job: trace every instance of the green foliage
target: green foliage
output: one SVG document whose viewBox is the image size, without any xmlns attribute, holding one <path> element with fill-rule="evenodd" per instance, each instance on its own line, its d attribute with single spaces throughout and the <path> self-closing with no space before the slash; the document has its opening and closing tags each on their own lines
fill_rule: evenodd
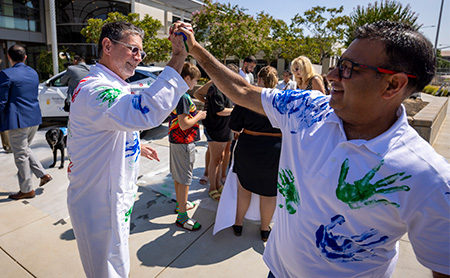
<svg viewBox="0 0 450 278">
<path fill-rule="evenodd" d="M 349 18 L 348 28 L 346 32 L 346 46 L 350 45 L 353 40 L 353 33 L 357 27 L 364 25 L 366 23 L 371 23 L 382 20 L 387 20 L 406 23 L 412 26 L 417 30 L 422 26 L 416 23 L 418 17 L 415 12 L 412 11 L 409 4 L 405 6 L 395 0 L 387 0 L 379 3 L 376 1 L 373 5 L 369 3 L 367 7 L 362 7 L 359 5 L 354 9 Z"/>
<path fill-rule="evenodd" d="M 311 32 L 312 36 L 308 37 L 303 37 L 306 47 L 300 50 L 302 55 L 308 56 L 313 63 L 321 63 L 324 57 L 338 54 L 334 47 L 333 47 L 335 43 L 341 41 L 344 37 L 346 26 L 349 20 L 347 16 L 339 16 L 343 11 L 343 6 L 336 8 L 329 8 L 318 6 L 304 12 L 304 15 L 297 14 L 292 20 L 291 28 L 294 33 L 303 26 L 307 28 Z"/>
<path fill-rule="evenodd" d="M 200 11 L 195 12 L 192 18 L 192 22 L 194 26 L 194 31 L 197 41 L 206 43 L 205 47 L 209 51 L 216 57 L 225 63 L 226 59 L 233 55 L 240 59 L 242 59 L 249 55 L 253 55 L 257 52 L 259 43 L 263 40 L 262 36 L 266 35 L 266 30 L 262 30 L 258 28 L 258 22 L 251 16 L 245 13 L 245 9 L 229 4 L 212 3 L 210 0 L 206 0 L 204 8 Z"/>
<path fill-rule="evenodd" d="M 143 44 L 143 50 L 147 53 L 147 57 L 145 58 L 144 63 L 159 62 L 166 61 L 170 58 L 171 46 L 170 42 L 166 39 L 161 39 L 157 37 L 157 31 L 163 27 L 162 23 L 158 20 L 146 14 L 143 19 L 139 19 L 139 14 L 132 13 L 125 15 L 116 12 L 108 14 L 108 18 L 105 20 L 92 18 L 88 20 L 88 25 L 81 30 L 81 34 L 85 37 L 87 42 L 98 44 L 98 41 L 100 37 L 102 26 L 106 23 L 118 21 L 122 21 L 129 22 L 142 29 L 145 33 Z"/>
<path fill-rule="evenodd" d="M 38 57 L 37 64 L 37 71 L 47 76 L 52 76 L 53 74 L 53 67 L 52 52 L 50 51 L 45 50 L 41 50 Z M 58 56 L 58 68 L 59 72 L 65 70 L 64 63 L 69 62 L 65 59 L 60 59 Z M 66 48 L 61 50 L 61 51 L 66 52 L 67 50 Z M 74 53 L 68 53 L 73 57 Z"/>
<path fill-rule="evenodd" d="M 422 91 L 425 93 L 433 95 L 436 95 L 438 91 L 440 88 L 440 86 L 427 85 Z M 441 90 L 443 91 L 439 93 L 439 95 L 444 96 L 448 96 L 449 92 L 449 91 L 448 87 L 443 87 Z"/>
</svg>

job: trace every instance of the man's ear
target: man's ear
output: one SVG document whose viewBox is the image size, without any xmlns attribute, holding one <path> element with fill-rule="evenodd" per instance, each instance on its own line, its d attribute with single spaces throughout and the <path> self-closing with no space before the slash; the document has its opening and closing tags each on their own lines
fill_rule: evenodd
<svg viewBox="0 0 450 278">
<path fill-rule="evenodd" d="M 108 54 L 106 55 L 110 56 L 111 49 L 112 47 L 112 43 L 110 39 L 106 37 L 104 39 L 103 37 L 102 44 L 103 50 L 103 54 Z"/>
<path fill-rule="evenodd" d="M 387 81 L 387 86 L 383 94 L 383 98 L 388 99 L 392 98 L 400 94 L 402 94 L 402 98 L 403 96 L 405 87 L 407 86 L 408 82 L 408 78 L 406 74 L 404 73 L 398 73 L 390 75 L 389 74 Z"/>
</svg>

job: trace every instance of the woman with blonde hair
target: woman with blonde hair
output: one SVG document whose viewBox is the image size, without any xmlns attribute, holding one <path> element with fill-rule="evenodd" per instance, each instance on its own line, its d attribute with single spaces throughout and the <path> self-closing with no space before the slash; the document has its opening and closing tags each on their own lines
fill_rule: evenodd
<svg viewBox="0 0 450 278">
<path fill-rule="evenodd" d="M 295 79 L 297 83 L 297 89 L 308 90 L 316 90 L 320 91 L 325 94 L 326 93 L 324 83 L 321 75 L 316 72 L 311 62 L 307 57 L 303 56 L 299 56 L 292 61 L 291 65 L 291 69 L 294 75 Z"/>
<path fill-rule="evenodd" d="M 273 128 L 267 117 L 240 106 L 236 105 L 232 112 L 229 126 L 234 131 L 240 133 L 234 152 L 234 162 L 232 170 L 237 175 L 238 183 L 236 218 L 233 227 L 234 234 L 239 237 L 242 233 L 243 227 L 243 220 L 249 207 L 252 193 L 259 194 L 261 220 L 260 233 L 262 241 L 267 241 L 270 233 L 270 224 L 276 205 L 278 167 L 281 148 L 281 130 Z M 257 85 L 261 87 L 274 88 L 278 84 L 277 70 L 269 65 L 261 69 L 257 76 Z"/>
</svg>

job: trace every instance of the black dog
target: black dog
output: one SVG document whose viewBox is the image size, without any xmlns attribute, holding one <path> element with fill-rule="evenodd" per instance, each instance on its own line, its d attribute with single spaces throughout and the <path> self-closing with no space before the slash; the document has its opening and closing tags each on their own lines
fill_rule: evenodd
<svg viewBox="0 0 450 278">
<path fill-rule="evenodd" d="M 57 160 L 57 150 L 59 149 L 61 153 L 61 164 L 59 168 L 60 169 L 64 168 L 65 153 L 64 151 L 66 143 L 67 137 L 64 133 L 60 128 L 52 128 L 46 132 L 45 137 L 49 145 L 53 152 L 53 164 L 50 165 L 49 168 L 53 168 L 56 164 Z"/>
</svg>

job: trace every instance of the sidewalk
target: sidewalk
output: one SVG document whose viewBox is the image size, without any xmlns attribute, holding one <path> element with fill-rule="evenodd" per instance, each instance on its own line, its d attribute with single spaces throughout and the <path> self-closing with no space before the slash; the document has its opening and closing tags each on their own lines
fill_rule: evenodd
<svg viewBox="0 0 450 278">
<path fill-rule="evenodd" d="M 194 180 L 190 189 L 189 199 L 200 205 L 188 213 L 202 224 L 201 231 L 189 232 L 174 226 L 176 215 L 173 211 L 175 205 L 173 184 L 169 175 L 167 129 L 166 124 L 148 133 L 144 141 L 148 141 L 158 152 L 161 162 L 142 159 L 140 172 L 142 176 L 138 181 L 139 189 L 131 221 L 130 249 L 131 263 L 131 277 L 267 277 L 268 269 L 262 260 L 265 244 L 259 239 L 259 223 L 245 222 L 243 236 L 235 237 L 230 228 L 219 232 L 216 236 L 212 236 L 212 232 L 217 204 L 207 196 L 207 187 L 198 184 L 204 169 L 204 156 L 207 141 L 203 140 L 198 143 L 194 175 Z M 10 193 L 18 190 L 16 172 L 12 154 L 7 154 L 1 149 L 0 154 L 1 171 L 0 176 L 0 262 L 1 277 L 84 277 L 66 205 L 66 192 L 68 184 L 66 173 L 68 162 L 64 170 L 48 169 L 54 180 L 36 191 L 37 198 L 13 202 L 7 198 Z M 421 266 L 417 261 L 406 236 L 400 241 L 400 256 L 393 278 L 408 277 L 431 277 L 430 271 Z M 52 155 L 44 137 L 47 128 L 38 131 L 32 146 L 35 156 L 40 157 L 45 169 L 52 163 Z M 433 147 L 450 161 L 450 107 L 446 119 Z M 36 178 L 35 186 L 39 185 Z"/>
</svg>

